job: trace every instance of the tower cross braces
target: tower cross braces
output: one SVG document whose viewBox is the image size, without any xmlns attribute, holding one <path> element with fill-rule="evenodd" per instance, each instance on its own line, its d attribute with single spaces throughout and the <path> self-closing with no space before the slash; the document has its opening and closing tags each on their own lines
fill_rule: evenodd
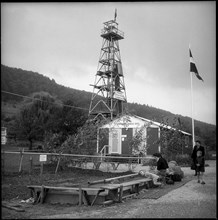
<svg viewBox="0 0 218 220">
<path fill-rule="evenodd" d="M 119 40 L 124 39 L 124 33 L 118 29 L 118 24 L 115 19 L 102 23 L 105 25 L 101 31 L 101 37 L 103 38 L 101 51 L 96 75 L 95 76 L 95 81 L 93 85 L 93 91 L 89 109 L 89 117 L 93 117 L 95 118 L 101 115 L 105 118 L 110 118 L 111 120 L 115 117 L 123 114 L 124 110 L 124 105 L 127 101 L 124 80 L 122 65 L 119 46 Z"/>
</svg>

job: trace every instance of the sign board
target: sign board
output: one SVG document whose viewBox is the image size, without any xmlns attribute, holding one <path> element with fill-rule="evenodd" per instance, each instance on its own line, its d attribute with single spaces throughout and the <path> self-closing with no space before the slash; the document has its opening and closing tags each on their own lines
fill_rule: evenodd
<svg viewBox="0 0 218 220">
<path fill-rule="evenodd" d="M 46 162 L 47 160 L 47 155 L 40 155 L 39 160 L 41 162 Z"/>
<path fill-rule="evenodd" d="M 123 92 L 117 91 L 115 91 L 114 94 L 114 98 L 119 100 L 126 101 L 125 97 L 124 96 Z"/>
</svg>

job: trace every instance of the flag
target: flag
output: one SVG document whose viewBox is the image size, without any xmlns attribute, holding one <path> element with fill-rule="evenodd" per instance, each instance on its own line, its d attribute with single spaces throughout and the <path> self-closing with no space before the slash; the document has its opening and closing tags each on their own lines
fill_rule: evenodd
<svg viewBox="0 0 218 220">
<path fill-rule="evenodd" d="M 115 9 L 114 21 L 116 21 L 117 13 L 117 9 Z"/>
<path fill-rule="evenodd" d="M 195 74 L 198 79 L 203 81 L 203 80 L 199 74 L 196 66 L 191 52 L 191 50 L 189 47 L 190 61 L 190 71 L 191 73 L 195 73 Z"/>
</svg>

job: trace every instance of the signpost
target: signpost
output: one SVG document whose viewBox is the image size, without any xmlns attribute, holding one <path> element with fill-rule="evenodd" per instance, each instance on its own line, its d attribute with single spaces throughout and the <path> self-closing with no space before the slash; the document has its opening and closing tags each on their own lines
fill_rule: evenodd
<svg viewBox="0 0 218 220">
<path fill-rule="evenodd" d="M 47 159 L 47 155 L 40 155 L 39 160 L 41 165 L 40 170 L 40 176 L 42 176 L 43 170 L 43 165 L 45 161 L 46 163 Z"/>
</svg>

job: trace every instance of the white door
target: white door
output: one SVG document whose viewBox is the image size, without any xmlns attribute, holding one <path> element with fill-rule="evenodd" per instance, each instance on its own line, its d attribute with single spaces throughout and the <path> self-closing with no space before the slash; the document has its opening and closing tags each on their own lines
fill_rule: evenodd
<svg viewBox="0 0 218 220">
<path fill-rule="evenodd" d="M 109 151 L 110 155 L 112 153 L 116 153 L 121 154 L 121 129 L 111 129 L 109 133 Z"/>
</svg>

